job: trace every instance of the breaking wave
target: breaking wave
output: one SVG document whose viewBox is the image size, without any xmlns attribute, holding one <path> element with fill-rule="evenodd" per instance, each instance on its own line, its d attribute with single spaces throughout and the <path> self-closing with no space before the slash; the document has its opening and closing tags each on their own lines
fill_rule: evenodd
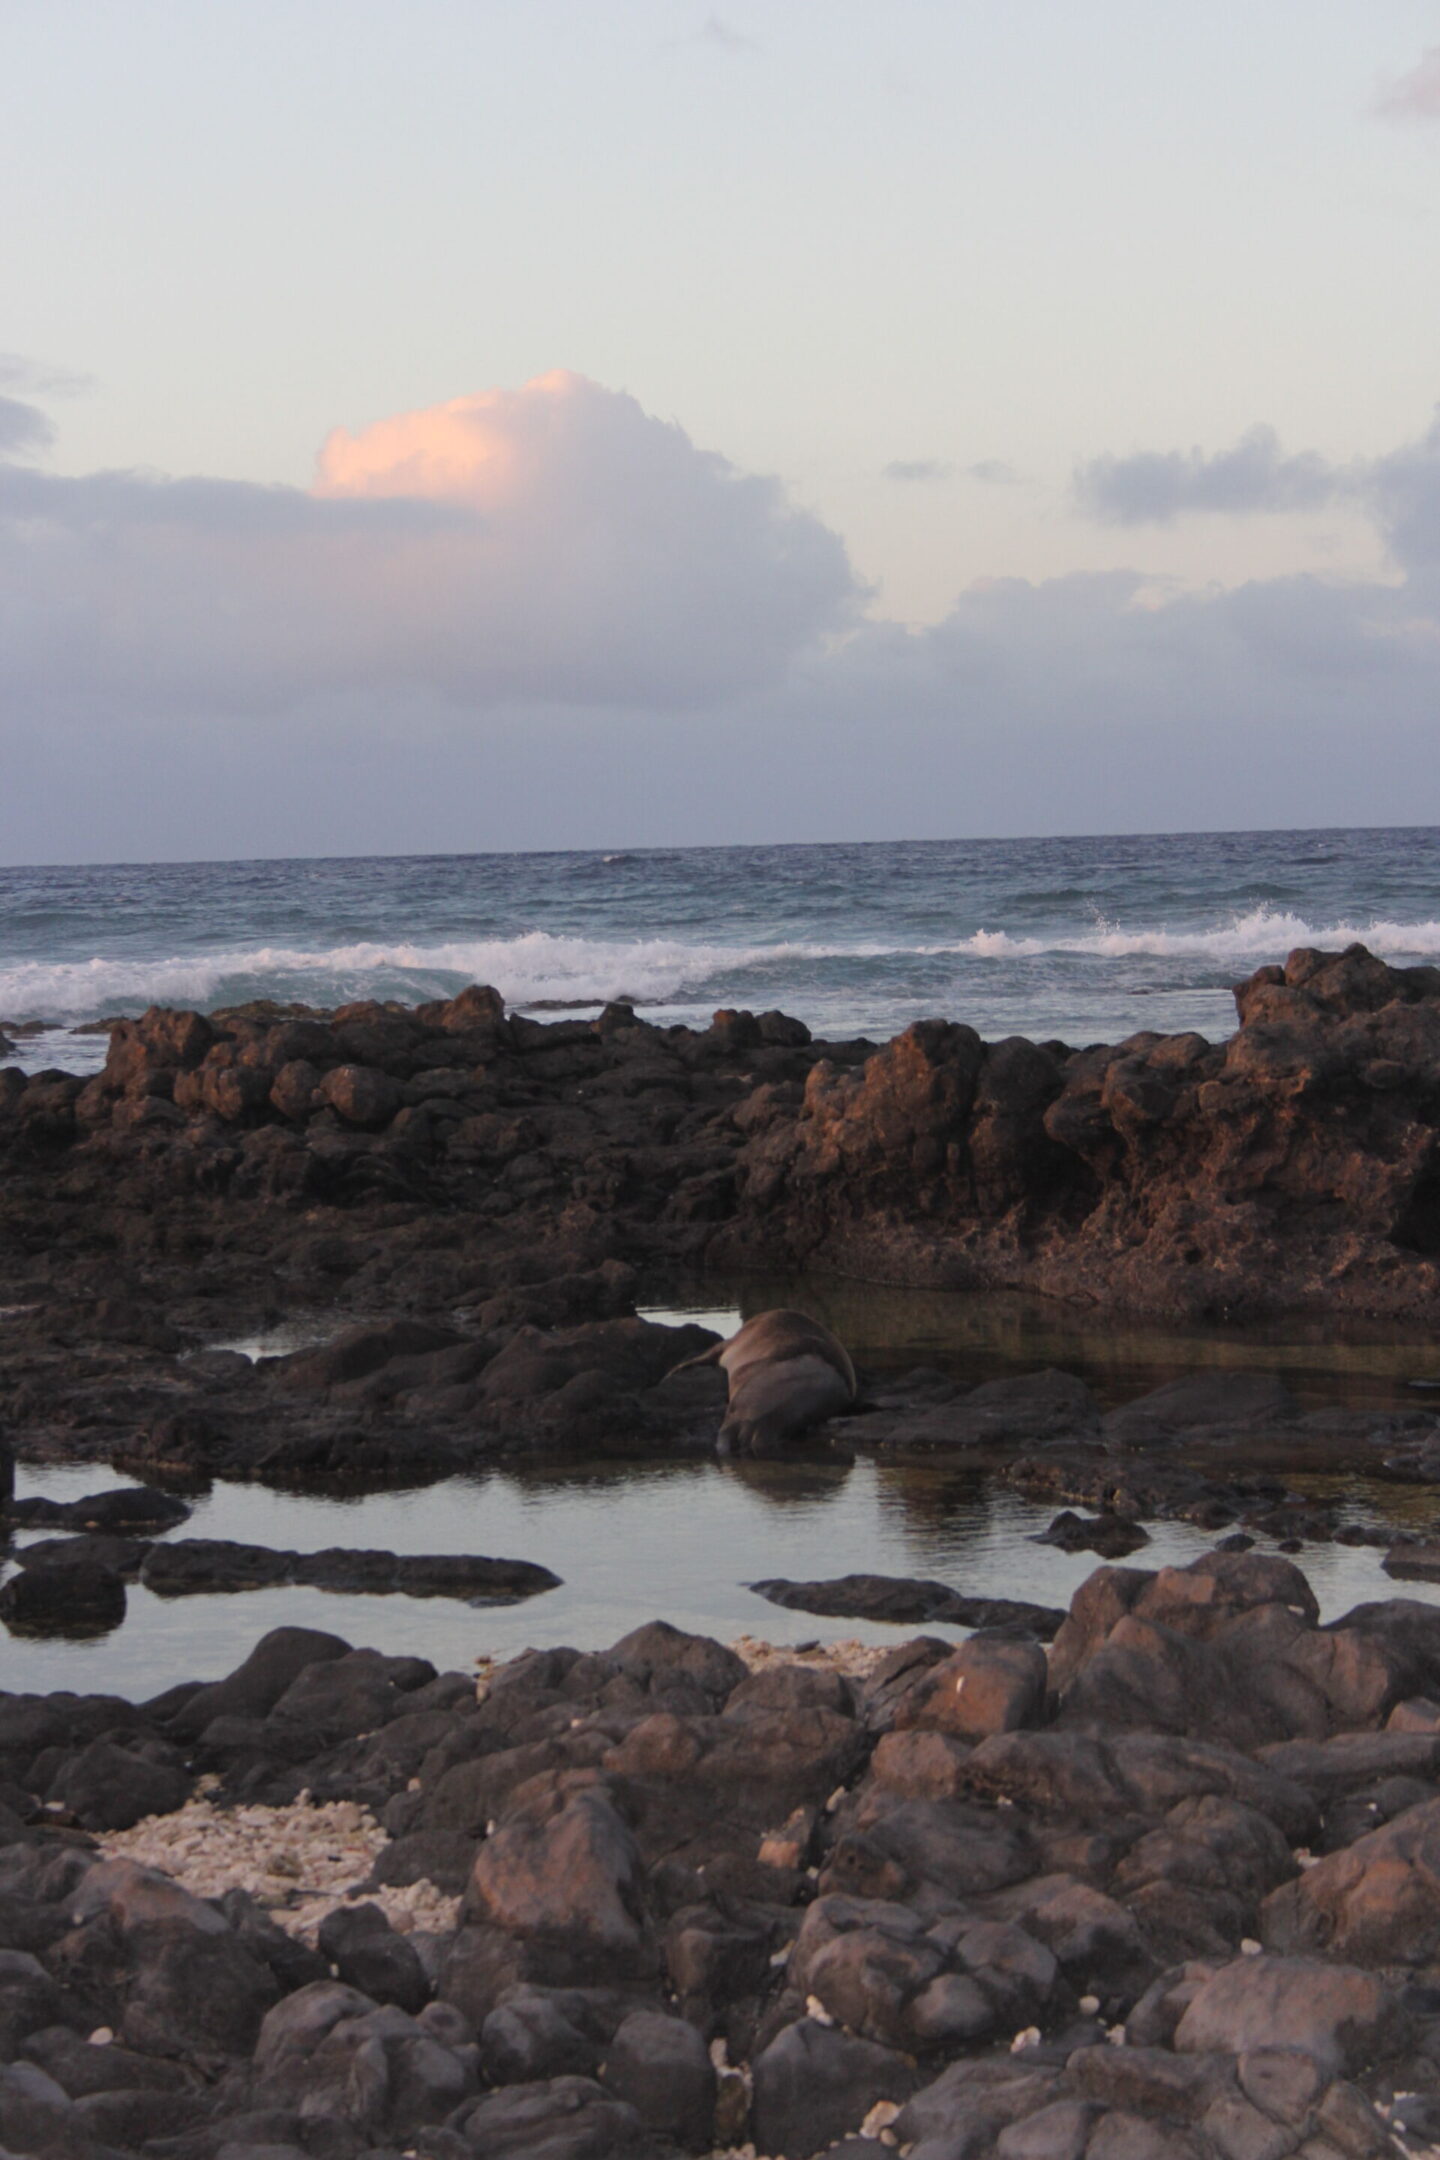
<svg viewBox="0 0 1440 2160">
<path fill-rule="evenodd" d="M 1146 956 L 1256 965 L 1284 959 L 1288 952 L 1300 945 L 1336 949 L 1359 941 L 1380 956 L 1426 958 L 1440 954 L 1440 920 L 1407 923 L 1388 920 L 1315 924 L 1293 913 L 1257 908 L 1210 927 L 1130 929 L 1102 922 L 1083 932 L 1042 937 L 1015 937 L 1004 931 L 982 930 L 949 950 L 995 959 L 1028 958 L 1061 953 L 1108 958 Z"/>
<path fill-rule="evenodd" d="M 210 1008 L 258 997 L 326 1004 L 367 997 L 413 1001 L 448 996 L 470 982 L 491 982 L 511 1005 L 601 1000 L 624 995 L 649 1004 L 702 993 L 707 979 L 744 969 L 757 960 L 799 965 L 821 955 L 808 946 L 725 947 L 658 939 L 615 941 L 560 937 L 536 931 L 515 938 L 437 943 L 359 942 L 320 949 L 262 946 L 159 959 L 94 958 L 81 962 L 24 964 L 0 969 L 0 1016 L 93 1016 L 160 1003 Z"/>
<path fill-rule="evenodd" d="M 1127 927 L 1105 921 L 1052 927 L 1035 934 L 983 927 L 954 940 L 903 942 L 874 937 L 845 942 L 705 943 L 666 938 L 600 939 L 531 932 L 504 939 L 354 942 L 325 947 L 255 945 L 155 958 L 114 956 L 0 966 L 0 1019 L 78 1021 L 139 1010 L 152 1003 L 212 1008 L 261 997 L 326 1006 L 365 997 L 413 1002 L 452 994 L 471 981 L 492 983 L 511 1006 L 565 1006 L 625 997 L 647 1006 L 689 1007 L 746 997 L 792 1009 L 814 992 L 821 978 L 842 966 L 853 988 L 865 977 L 879 989 L 927 963 L 984 963 L 1148 959 L 1172 963 L 1180 972 L 1242 970 L 1282 958 L 1295 946 L 1339 947 L 1358 941 L 1388 959 L 1440 959 L 1440 920 L 1313 922 L 1297 914 L 1259 907 L 1207 925 Z"/>
</svg>

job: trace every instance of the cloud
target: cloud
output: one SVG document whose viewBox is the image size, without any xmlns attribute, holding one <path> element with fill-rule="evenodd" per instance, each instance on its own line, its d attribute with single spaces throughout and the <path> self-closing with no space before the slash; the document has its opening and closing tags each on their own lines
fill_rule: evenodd
<svg viewBox="0 0 1440 2160">
<path fill-rule="evenodd" d="M 118 472 L 69 480 L 15 464 L 0 467 L 0 857 L 22 860 L 220 856 L 1440 821 L 1435 745 L 1440 659 L 1440 429 L 1344 473 L 1348 499 L 1377 522 L 1395 562 L 1391 579 L 1284 577 L 1195 593 L 1130 570 L 973 585 L 940 623 L 918 629 L 867 617 L 840 540 L 768 481 L 743 475 L 622 395 L 565 374 L 331 435 L 312 491 Z M 1294 465 L 1270 444 L 1262 468 Z"/>
<path fill-rule="evenodd" d="M 94 388 L 94 379 L 85 374 L 53 367 L 13 352 L 0 352 L 0 387 L 27 391 L 33 395 L 74 395 L 86 393 Z"/>
<path fill-rule="evenodd" d="M 1122 458 L 1102 457 L 1077 468 L 1075 490 L 1081 508 L 1102 521 L 1116 524 L 1165 523 L 1196 513 L 1258 514 L 1317 510 L 1344 501 L 1371 516 L 1396 564 L 1412 569 L 1440 566 L 1440 420 L 1439 416 L 1424 436 L 1378 458 L 1337 464 L 1314 452 L 1283 454 L 1274 430 L 1263 425 L 1251 429 L 1233 450 L 1208 457 L 1197 450 L 1141 453 Z"/>
<path fill-rule="evenodd" d="M 984 459 L 971 464 L 964 469 L 964 477 L 981 483 L 993 485 L 1016 485 L 1020 476 L 1013 466 L 1006 461 L 995 459 Z"/>
<path fill-rule="evenodd" d="M 934 483 L 950 478 L 954 469 L 949 463 L 936 459 L 893 460 L 883 468 L 882 477 L 888 480 L 901 483 Z"/>
<path fill-rule="evenodd" d="M 52 705 L 96 699 L 200 715 L 283 709 L 308 699 L 377 689 L 431 694 L 469 711 L 514 699 L 684 709 L 764 684 L 853 617 L 862 594 L 837 536 L 789 503 L 777 481 L 743 474 L 625 396 L 568 373 L 552 373 L 513 391 L 494 391 L 332 435 L 322 449 L 314 492 L 120 472 L 70 480 L 0 467 L 0 666 L 13 690 Z"/>
<path fill-rule="evenodd" d="M 1375 110 L 1382 117 L 1404 121 L 1426 121 L 1440 119 L 1440 45 L 1426 48 L 1419 62 L 1408 72 L 1386 87 L 1376 99 Z"/>
<path fill-rule="evenodd" d="M 39 408 L 0 394 L 0 459 L 28 454 L 48 447 L 54 437 L 54 429 L 47 416 Z"/>
<path fill-rule="evenodd" d="M 1126 457 L 1102 456 L 1078 467 L 1074 479 L 1075 494 L 1083 510 L 1103 522 L 1119 524 L 1168 523 L 1182 515 L 1203 512 L 1234 514 L 1297 512 L 1322 508 L 1354 486 L 1354 477 L 1313 452 L 1284 455 L 1274 428 L 1262 425 L 1250 429 L 1232 449 L 1208 456 L 1199 450 L 1137 453 Z"/>
<path fill-rule="evenodd" d="M 688 49 L 705 48 L 734 57 L 759 52 L 762 48 L 759 41 L 737 30 L 712 10 L 704 19 L 698 29 L 686 36 L 666 39 L 659 50 L 666 53 L 677 53 Z"/>
<path fill-rule="evenodd" d="M 1374 462 L 1368 472 L 1368 495 L 1393 557 L 1410 569 L 1440 568 L 1440 417 L 1423 438 Z"/>
<path fill-rule="evenodd" d="M 698 34 L 698 41 L 709 44 L 721 50 L 734 54 L 759 50 L 758 41 L 736 30 L 712 11 L 706 17 Z"/>
</svg>

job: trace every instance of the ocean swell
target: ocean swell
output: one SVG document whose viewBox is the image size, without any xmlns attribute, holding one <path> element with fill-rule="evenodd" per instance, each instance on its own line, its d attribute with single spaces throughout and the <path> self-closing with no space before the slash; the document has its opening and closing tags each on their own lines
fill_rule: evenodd
<svg viewBox="0 0 1440 2160">
<path fill-rule="evenodd" d="M 161 957 L 96 955 L 83 960 L 22 962 L 0 969 L 0 1020 L 47 1020 L 70 1024 L 166 1004 L 210 1009 L 259 997 L 326 1007 L 363 997 L 414 1002 L 452 994 L 470 981 L 492 982 L 511 1006 L 562 1007 L 627 997 L 646 1007 L 698 1008 L 721 1001 L 802 1006 L 841 970 L 852 996 L 867 982 L 878 997 L 896 993 L 904 982 L 938 984 L 937 963 L 988 964 L 1049 962 L 1061 973 L 1069 962 L 1154 961 L 1167 963 L 1167 975 L 1192 981 L 1245 972 L 1303 945 L 1337 948 L 1358 941 L 1391 961 L 1440 959 L 1440 920 L 1313 922 L 1300 915 L 1259 906 L 1206 925 L 1128 927 L 1104 921 L 1049 927 L 1033 933 L 983 927 L 955 940 L 905 943 L 873 938 L 842 942 L 715 943 L 653 937 L 603 939 L 531 931 L 516 936 L 438 941 L 360 941 L 324 946 L 253 945 Z"/>
</svg>

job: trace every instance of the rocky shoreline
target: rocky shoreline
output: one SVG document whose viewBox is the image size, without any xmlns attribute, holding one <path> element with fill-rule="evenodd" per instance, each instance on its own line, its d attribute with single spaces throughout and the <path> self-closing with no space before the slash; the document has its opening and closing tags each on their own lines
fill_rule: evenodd
<svg viewBox="0 0 1440 2160">
<path fill-rule="evenodd" d="M 532 1651 L 476 1680 L 298 1628 L 277 1629 L 224 1681 L 181 1684 L 145 1705 L 80 1694 L 0 1699 L 0 2149 L 44 2160 L 662 2160 L 718 2150 L 855 2160 L 887 2148 L 928 2160 L 1347 2160 L 1436 2150 L 1440 2113 L 1440 1609 L 1395 1598 L 1319 1627 L 1306 1577 L 1283 1556 L 1218 1551 L 1183 1570 L 1101 1566 L 1078 1592 L 1049 1653 L 1023 1633 L 979 1633 L 958 1646 L 922 1636 L 861 1659 L 758 1657 L 652 1622 L 601 1653 Z"/>
<path fill-rule="evenodd" d="M 107 1461 L 151 1483 L 250 1477 L 278 1487 L 367 1490 L 517 1457 L 707 1453 L 713 1441 L 714 1373 L 670 1371 L 712 1338 L 637 1320 L 636 1291 L 712 1266 L 835 1269 L 894 1283 L 1025 1287 L 1119 1311 L 1211 1316 L 1316 1311 L 1430 1326 L 1440 1311 L 1440 970 L 1388 968 L 1357 947 L 1337 956 L 1301 952 L 1239 986 L 1240 1029 L 1227 1044 L 1148 1036 L 1087 1050 L 980 1038 L 952 1023 L 921 1023 L 888 1045 L 818 1044 L 783 1014 L 720 1013 L 705 1031 L 648 1026 L 629 1006 L 550 1025 L 510 1015 L 486 989 L 416 1010 L 362 1005 L 319 1018 L 255 1007 L 213 1016 L 159 1010 L 113 1026 L 105 1072 L 93 1079 L 0 1066 L 0 1373 L 10 1442 L 27 1461 Z M 334 1339 L 259 1364 L 215 1342 L 300 1317 Z M 988 1419 L 922 1399 L 900 1408 L 918 1445 L 930 1426 L 944 1445 L 985 1440 Z M 1081 1439 L 1098 1428 L 1092 1405 L 1058 1401 L 1026 1411 L 1049 1441 L 1072 1410 Z M 1006 1437 L 1016 1420 L 996 1403 L 988 1435 Z M 1275 1404 L 1245 1407 L 1244 1422 L 1277 1423 Z"/>
<path fill-rule="evenodd" d="M 1263 1373 L 1200 1374 L 1110 1407 L 1072 1373 L 1021 1374 L 972 1386 L 925 1368 L 863 1375 L 860 1403 L 816 1436 L 821 1453 L 972 1466 L 1058 1512 L 1045 1538 L 1107 1559 L 1065 1610 L 874 1575 L 753 1585 L 790 1609 L 981 1629 L 961 1645 L 922 1636 L 868 1659 L 755 1658 L 655 1621 L 605 1650 L 535 1650 L 476 1680 L 298 1627 L 274 1629 L 225 1681 L 177 1684 L 157 1699 L 0 1693 L 0 2150 L 47 2160 L 648 2159 L 733 2147 L 795 2160 L 897 2149 L 936 2160 L 1306 2160 L 1432 2149 L 1440 2126 L 1440 1607 L 1381 1597 L 1326 1625 L 1293 1557 L 1319 1541 L 1382 1545 L 1391 1576 L 1440 1580 L 1440 1544 L 1365 1520 L 1298 1471 L 1321 1466 L 1425 1490 L 1440 1467 L 1440 1419 L 1428 1408 L 1313 1410 Z M 0 1464 L 106 1464 L 142 1482 L 68 1503 L 0 1496 L 10 1541 L 0 1618 L 12 1632 L 100 1633 L 123 1619 L 128 1583 L 171 1595 L 291 1582 L 489 1601 L 539 1593 L 555 1578 L 522 1559 L 294 1551 L 184 1536 L 190 1500 L 218 1480 L 350 1495 L 515 1460 L 618 1462 L 711 1452 L 725 1385 L 714 1369 L 672 1370 L 714 1337 L 638 1318 L 637 1291 L 709 1267 L 832 1269 L 910 1285 L 1015 1286 L 1187 1318 L 1308 1310 L 1427 1325 L 1440 1313 L 1440 970 L 1394 970 L 1356 949 L 1297 955 L 1240 986 L 1232 1041 L 1136 1036 L 1115 1047 L 999 1042 L 928 1022 L 887 1044 L 818 1044 L 785 1015 L 718 1014 L 709 1030 L 656 1029 L 622 1005 L 592 1021 L 530 1022 L 481 988 L 431 1007 L 150 1014 L 114 1025 L 102 1076 L 0 1071 Z M 1145 1568 L 1146 1522 L 1170 1518 L 1213 1532 L 1217 1546 L 1189 1568 Z M 216 1343 L 301 1318 L 323 1339 L 258 1361 Z"/>
</svg>

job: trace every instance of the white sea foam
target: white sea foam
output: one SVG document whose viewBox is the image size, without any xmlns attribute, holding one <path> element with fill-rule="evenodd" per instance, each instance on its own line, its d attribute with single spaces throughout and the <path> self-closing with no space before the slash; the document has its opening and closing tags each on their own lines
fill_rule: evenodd
<svg viewBox="0 0 1440 2160">
<path fill-rule="evenodd" d="M 921 948 L 934 954 L 961 953 L 998 960 L 1068 954 L 1102 958 L 1149 956 L 1225 964 L 1281 961 L 1297 946 L 1337 949 L 1358 941 L 1380 956 L 1426 958 L 1440 954 L 1440 920 L 1404 923 L 1381 919 L 1365 923 L 1313 924 L 1294 914 L 1258 908 L 1213 926 L 1170 930 L 1152 927 L 1129 929 L 1102 921 L 1089 929 L 1040 937 L 1018 937 L 1004 931 L 983 929 L 952 945 Z"/>
<path fill-rule="evenodd" d="M 629 996 L 649 1005 L 703 1005 L 725 987 L 739 995 L 747 971 L 764 971 L 754 994 L 768 1003 L 803 998 L 812 987 L 817 963 L 878 963 L 880 977 L 893 985 L 911 961 L 1154 958 L 1192 967 L 1239 969 L 1282 958 L 1295 946 L 1341 947 L 1357 940 L 1386 958 L 1440 958 L 1440 921 L 1311 922 L 1302 916 L 1261 907 L 1197 928 L 1128 927 L 1103 921 L 1031 934 L 987 926 L 954 941 L 725 944 L 658 938 L 610 940 L 530 932 L 514 937 L 436 942 L 364 941 L 325 947 L 248 946 L 161 957 L 94 957 L 81 961 L 20 963 L 0 970 L 0 1018 L 38 1017 L 72 1022 L 159 1003 L 208 1007 L 260 996 L 328 1004 L 369 996 L 417 1000 L 446 995 L 472 981 L 492 983 L 511 1006 Z"/>
<path fill-rule="evenodd" d="M 361 942 L 315 949 L 272 946 L 222 949 L 206 954 L 157 958 L 96 958 L 70 963 L 28 963 L 0 969 L 0 1015 L 78 1018 L 151 1002 L 205 1006 L 255 996 L 325 1001 L 375 995 L 420 998 L 447 995 L 470 981 L 494 983 L 509 1004 L 627 995 L 657 1003 L 703 987 L 706 979 L 762 960 L 801 963 L 820 956 L 819 949 L 803 946 L 729 947 L 660 939 L 607 941 L 531 932 L 511 939 L 438 942 Z"/>
</svg>

